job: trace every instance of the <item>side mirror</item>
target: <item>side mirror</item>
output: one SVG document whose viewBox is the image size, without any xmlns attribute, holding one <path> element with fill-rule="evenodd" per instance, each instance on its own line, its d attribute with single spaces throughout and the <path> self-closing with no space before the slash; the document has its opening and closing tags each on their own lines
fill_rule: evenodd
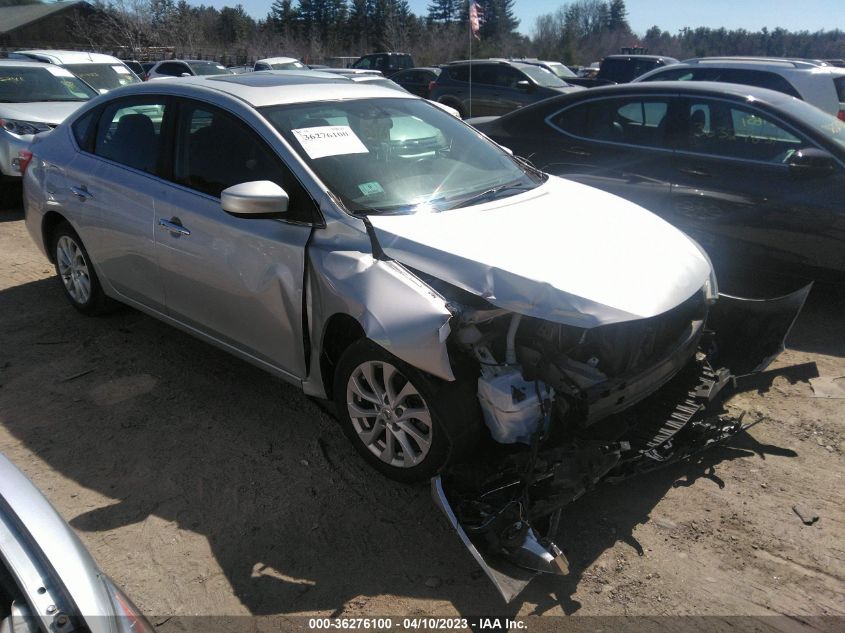
<svg viewBox="0 0 845 633">
<path fill-rule="evenodd" d="M 836 170 L 837 162 L 835 158 L 827 151 L 812 147 L 797 150 L 788 158 L 787 163 L 790 175 L 797 178 L 813 178 L 824 177 L 832 174 Z"/>
<path fill-rule="evenodd" d="M 261 218 L 269 218 L 280 217 L 288 210 L 289 198 L 287 193 L 278 185 L 270 181 L 263 180 L 236 184 L 222 191 L 221 196 L 221 206 L 226 212 L 238 217 Z"/>
<path fill-rule="evenodd" d="M 516 83 L 516 87 L 521 90 L 528 92 L 532 92 L 534 85 L 530 81 L 526 80 L 521 80 Z"/>
<path fill-rule="evenodd" d="M 188 77 L 192 76 L 191 73 L 185 72 L 184 72 L 179 75 L 181 77 Z"/>
</svg>

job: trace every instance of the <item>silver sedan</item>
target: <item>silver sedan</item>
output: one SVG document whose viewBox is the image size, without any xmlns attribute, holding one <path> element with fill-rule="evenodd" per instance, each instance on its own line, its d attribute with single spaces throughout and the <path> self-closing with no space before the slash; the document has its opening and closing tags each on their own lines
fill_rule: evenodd
<svg viewBox="0 0 845 633">
<path fill-rule="evenodd" d="M 758 371 L 777 355 L 808 290 L 770 302 L 720 297 L 709 258 L 695 242 L 647 210 L 599 190 L 539 172 L 448 113 L 406 92 L 308 73 L 261 71 L 241 75 L 189 78 L 131 86 L 102 95 L 32 147 L 33 157 L 23 180 L 28 231 L 53 263 L 69 303 L 85 314 L 101 314 L 118 300 L 174 325 L 333 403 L 343 429 L 364 459 L 387 476 L 410 482 L 445 473 L 435 486 L 439 503 L 471 547 L 531 569 L 558 573 L 561 551 L 533 528 L 605 477 L 672 462 L 728 437 L 742 428 L 715 415 L 714 401 L 733 375 Z"/>
<path fill-rule="evenodd" d="M 24 179 L 28 231 L 54 263 L 67 298 L 83 313 L 100 313 L 116 299 L 158 317 L 302 387 L 308 395 L 334 400 L 348 434 L 366 459 L 387 475 L 403 480 L 429 477 L 477 441 L 482 421 L 501 443 L 526 442 L 539 418 L 541 394 L 556 390 L 549 375 L 536 390 L 534 377 L 542 373 L 535 354 L 553 344 L 577 388 L 615 385 L 622 376 L 641 373 L 643 379 L 608 397 L 595 396 L 581 416 L 590 422 L 620 411 L 655 390 L 685 363 L 654 371 L 667 357 L 692 358 L 708 306 L 717 296 L 710 262 L 694 242 L 644 209 L 602 192 L 537 172 L 459 121 L 421 99 L 390 89 L 301 74 L 257 72 L 239 76 L 204 77 L 126 87 L 98 98 L 33 148 L 34 158 Z M 636 355 L 610 340 L 620 337 L 639 350 Z"/>
</svg>

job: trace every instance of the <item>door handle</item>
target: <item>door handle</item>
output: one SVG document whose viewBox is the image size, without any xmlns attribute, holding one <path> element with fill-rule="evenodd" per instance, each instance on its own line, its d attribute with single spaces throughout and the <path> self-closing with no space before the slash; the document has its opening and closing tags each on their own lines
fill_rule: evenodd
<svg viewBox="0 0 845 633">
<path fill-rule="evenodd" d="M 699 177 L 704 177 L 708 178 L 712 175 L 707 171 L 702 169 L 693 168 L 689 169 L 680 169 L 679 172 L 689 175 Z"/>
<path fill-rule="evenodd" d="M 88 190 L 86 185 L 81 185 L 77 186 L 71 186 L 70 190 L 80 201 L 84 201 L 89 198 L 93 197 L 91 193 Z"/>
<path fill-rule="evenodd" d="M 160 228 L 176 235 L 190 236 L 192 232 L 181 225 L 177 218 L 171 218 L 171 220 L 159 219 L 158 224 Z"/>
</svg>

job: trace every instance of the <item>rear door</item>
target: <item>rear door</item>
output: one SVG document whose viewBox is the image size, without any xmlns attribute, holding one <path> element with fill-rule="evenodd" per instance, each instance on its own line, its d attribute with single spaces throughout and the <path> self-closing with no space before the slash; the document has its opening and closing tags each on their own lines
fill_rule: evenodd
<svg viewBox="0 0 845 633">
<path fill-rule="evenodd" d="M 197 101 L 180 100 L 175 133 L 173 168 L 170 180 L 156 191 L 155 242 L 170 315 L 188 327 L 289 376 L 302 378 L 305 374 L 302 317 L 305 246 L 317 214 L 316 205 L 259 133 L 228 111 Z M 233 217 L 220 208 L 220 191 L 234 184 L 268 179 L 285 188 L 291 200 L 286 220 Z"/>
<path fill-rule="evenodd" d="M 692 98 L 685 101 L 683 114 L 687 121 L 675 162 L 670 220 L 695 237 L 710 253 L 717 268 L 728 272 L 746 267 L 775 269 L 787 273 L 802 273 L 817 268 L 845 271 L 845 258 L 841 246 L 843 219 L 841 201 L 845 195 L 845 172 L 840 168 L 825 178 L 801 178 L 791 173 L 788 164 L 790 158 L 797 150 L 815 146 L 814 142 L 772 113 L 753 106 L 715 98 Z"/>
<path fill-rule="evenodd" d="M 544 123 L 531 126 L 533 138 L 525 139 L 524 148 L 528 153 L 521 152 L 542 170 L 616 194 L 661 215 L 669 209 L 670 181 L 674 151 L 673 124 L 674 100 L 672 96 L 631 96 L 587 100 L 547 116 Z M 521 144 L 518 140 L 514 150 Z"/>
<path fill-rule="evenodd" d="M 122 297 L 158 311 L 164 311 L 164 293 L 155 255 L 154 230 L 155 211 L 152 193 L 155 189 L 162 150 L 162 130 L 170 102 L 166 96 L 135 96 L 110 102 L 100 110 L 93 129 L 85 131 L 78 140 L 82 149 L 66 170 L 68 192 L 90 220 L 85 227 L 81 236 L 102 280 Z"/>
</svg>

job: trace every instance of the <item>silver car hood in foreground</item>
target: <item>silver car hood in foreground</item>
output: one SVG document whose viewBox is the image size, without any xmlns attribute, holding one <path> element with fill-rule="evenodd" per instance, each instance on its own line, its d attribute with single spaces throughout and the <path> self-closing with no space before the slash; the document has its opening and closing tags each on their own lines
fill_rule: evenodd
<svg viewBox="0 0 845 633">
<path fill-rule="evenodd" d="M 5 457 L 5 456 L 0 456 L 0 523 L 8 525 L 18 522 L 40 550 L 63 584 L 81 614 L 85 616 L 92 633 L 107 633 L 115 630 L 112 618 L 90 616 L 114 616 L 114 611 L 97 565 L 76 535 L 34 485 Z M 25 571 L 26 567 L 18 541 L 3 536 L 0 540 L 0 554 L 11 568 Z M 38 617 L 45 618 L 50 612 L 39 608 L 38 602 L 41 597 L 47 598 L 49 593 L 39 596 L 31 586 L 24 589 L 29 596 Z M 9 510 L 13 516 L 8 516 Z"/>
<path fill-rule="evenodd" d="M 590 187 L 552 176 L 547 183 L 529 192 L 480 205 L 443 212 L 369 217 L 384 252 L 399 262 L 487 299 L 491 304 L 521 314 L 575 326 L 590 327 L 656 316 L 682 303 L 703 286 L 711 273 L 710 264 L 694 243 L 680 231 L 644 209 L 621 198 Z"/>
<path fill-rule="evenodd" d="M 68 102 L 47 102 L 13 103 L 0 104 L 0 118 L 14 119 L 18 120 L 45 123 L 57 125 L 64 121 L 73 112 L 86 103 L 85 101 L 70 101 Z"/>
</svg>

